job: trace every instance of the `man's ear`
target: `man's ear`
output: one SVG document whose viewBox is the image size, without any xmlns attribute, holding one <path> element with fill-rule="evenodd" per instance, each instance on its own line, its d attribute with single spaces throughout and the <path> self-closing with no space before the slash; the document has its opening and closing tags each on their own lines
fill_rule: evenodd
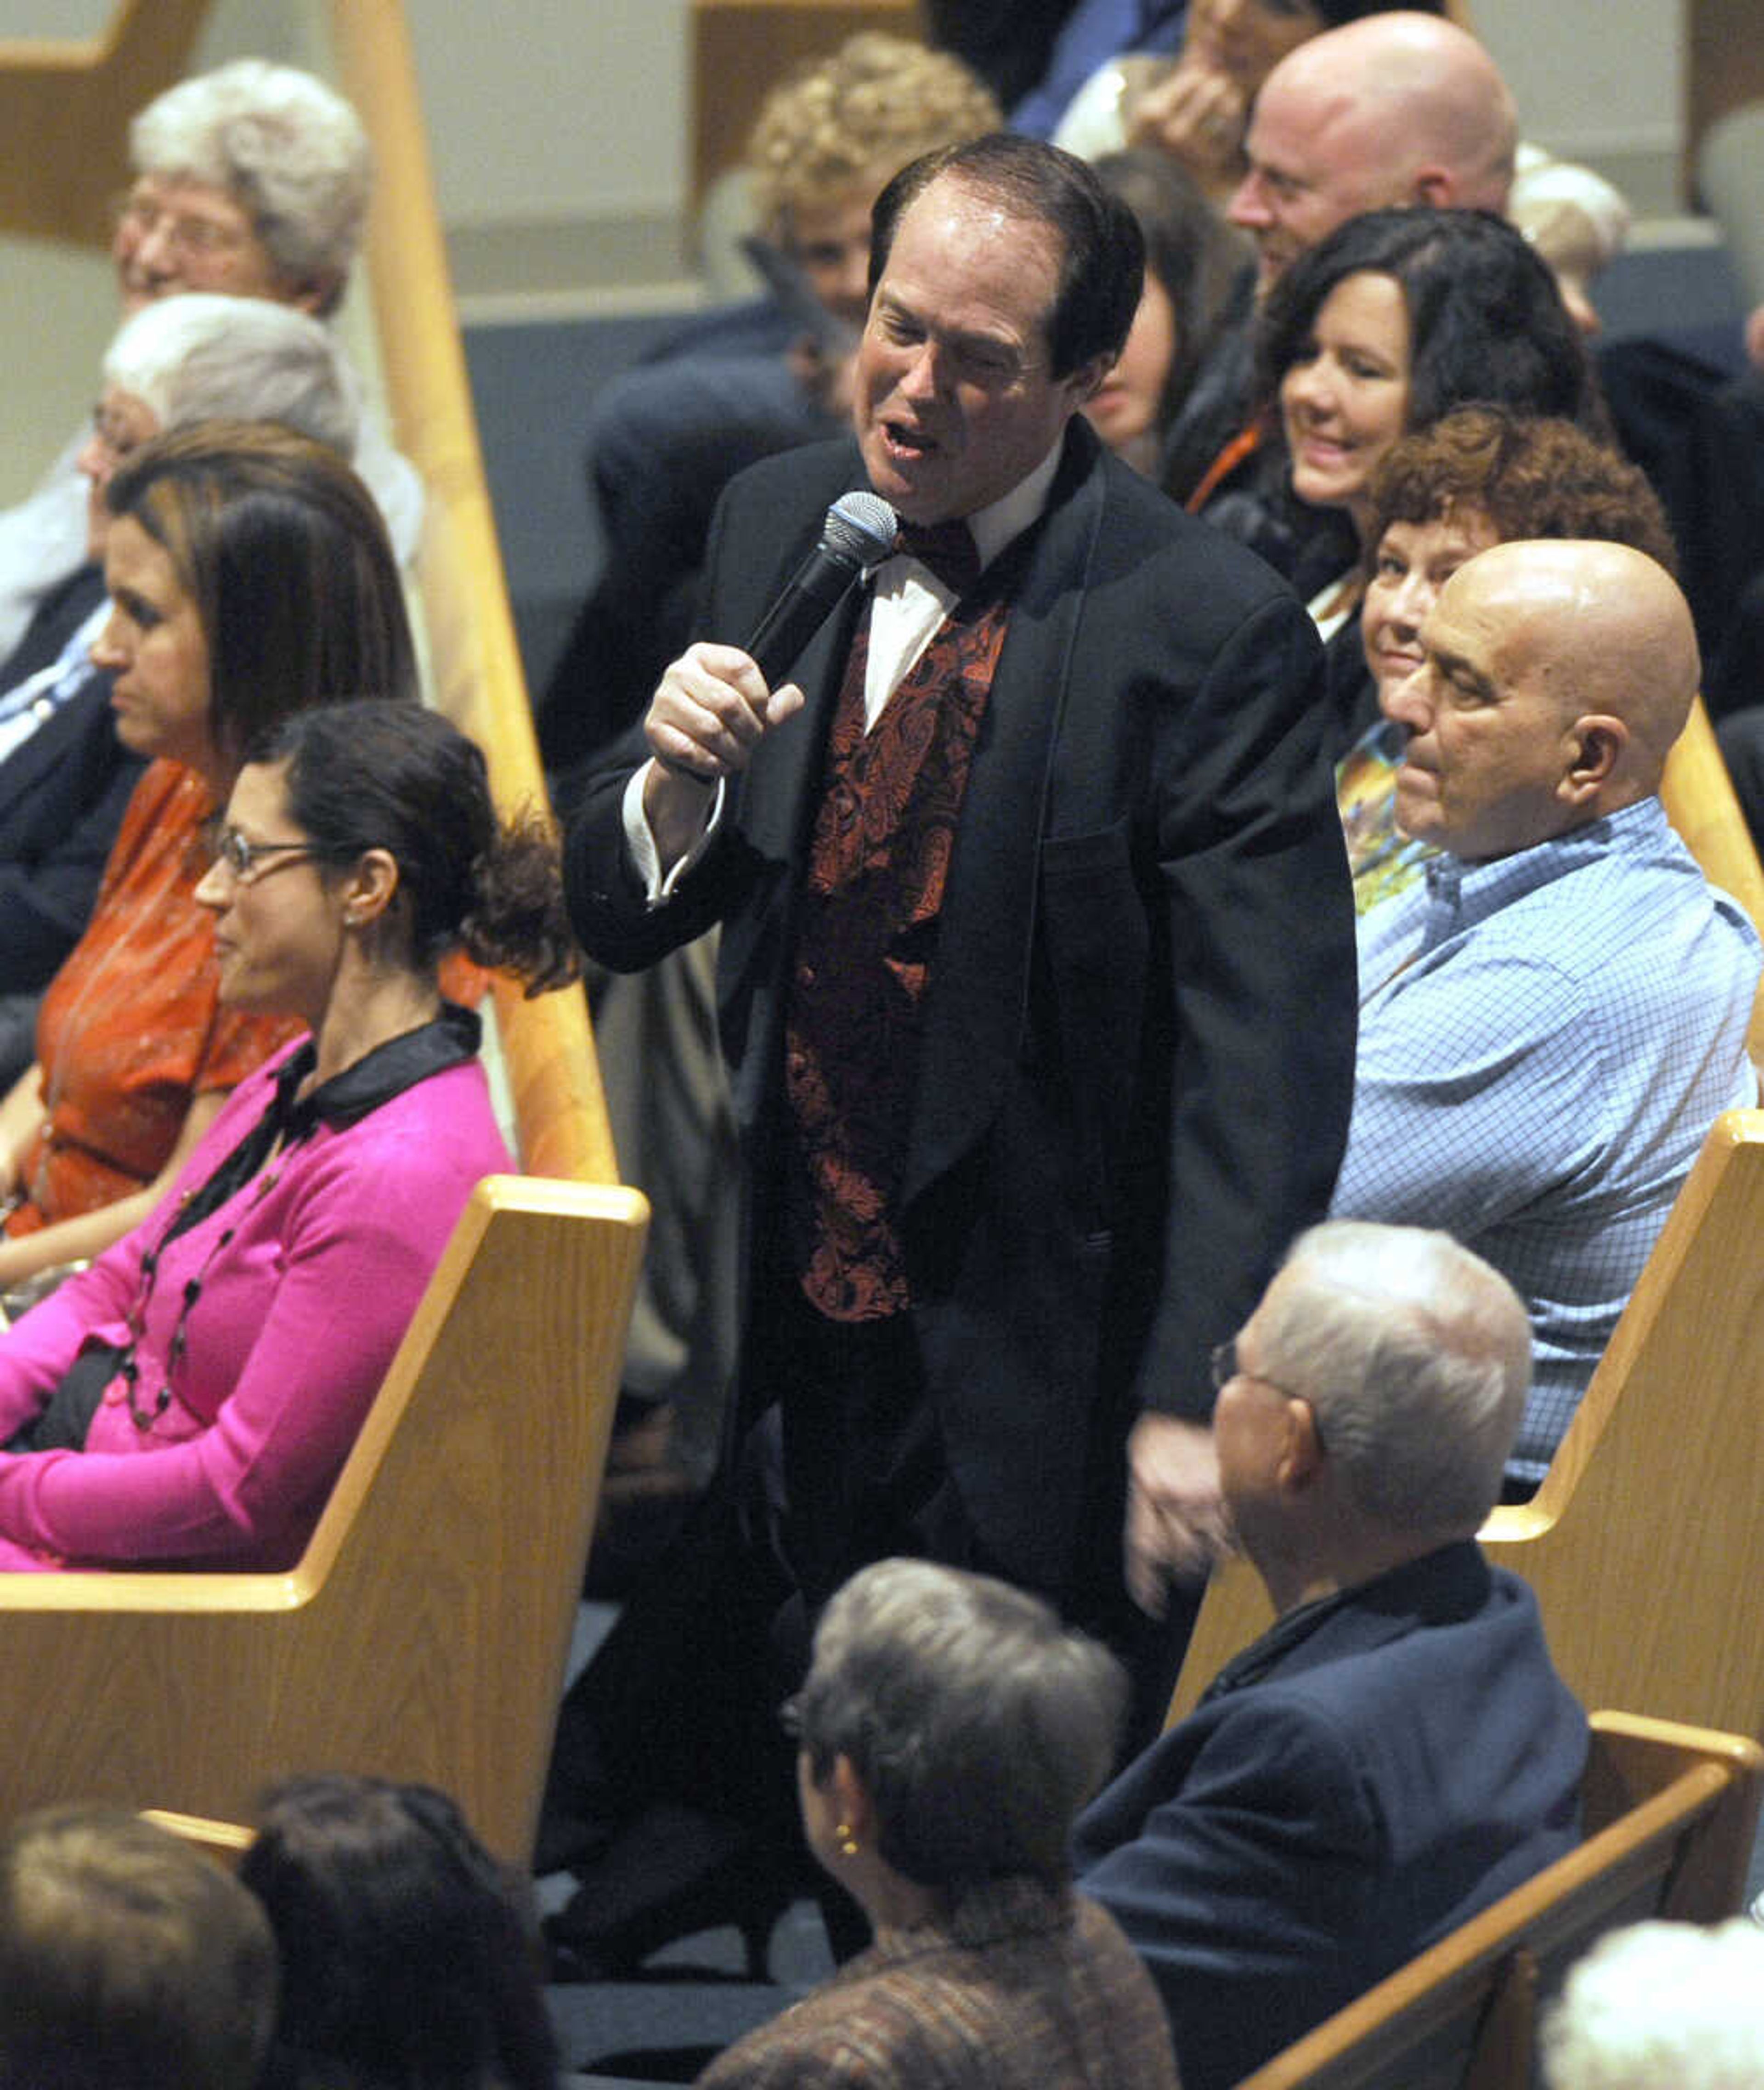
<svg viewBox="0 0 1764 2090">
<path fill-rule="evenodd" d="M 1568 765 L 1556 794 L 1561 802 L 1573 806 L 1582 806 L 1606 786 L 1630 740 L 1629 729 L 1624 720 L 1612 715 L 1590 714 L 1577 718 L 1569 731 Z"/>
<path fill-rule="evenodd" d="M 1455 180 L 1449 170 L 1436 164 L 1428 163 L 1416 170 L 1412 179 L 1412 204 L 1440 209 L 1453 207 L 1457 200 Z"/>
<path fill-rule="evenodd" d="M 1277 1469 L 1281 1486 L 1290 1492 L 1301 1492 L 1312 1484 L 1321 1470 L 1324 1456 L 1322 1442 L 1315 1411 L 1309 1401 L 1298 1396 L 1288 1396 L 1285 1407 L 1285 1441 Z"/>
<path fill-rule="evenodd" d="M 1075 408 L 1081 407 L 1093 398 L 1118 359 L 1115 355 L 1105 353 L 1095 357 L 1071 373 L 1065 382 L 1072 389 L 1072 402 Z"/>
</svg>

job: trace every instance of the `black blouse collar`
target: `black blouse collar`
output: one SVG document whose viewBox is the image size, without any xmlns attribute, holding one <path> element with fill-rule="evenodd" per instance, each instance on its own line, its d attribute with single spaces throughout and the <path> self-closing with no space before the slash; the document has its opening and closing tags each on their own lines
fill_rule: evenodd
<svg viewBox="0 0 1764 2090">
<path fill-rule="evenodd" d="M 298 1089 L 316 1064 L 316 1043 L 310 1036 L 279 1070 L 271 1117 L 290 1143 L 307 1137 L 320 1121 L 333 1130 L 346 1128 L 418 1082 L 476 1056 L 481 1039 L 481 1022 L 477 1013 L 444 1000 L 438 1017 L 379 1046 L 297 1101 Z"/>
</svg>

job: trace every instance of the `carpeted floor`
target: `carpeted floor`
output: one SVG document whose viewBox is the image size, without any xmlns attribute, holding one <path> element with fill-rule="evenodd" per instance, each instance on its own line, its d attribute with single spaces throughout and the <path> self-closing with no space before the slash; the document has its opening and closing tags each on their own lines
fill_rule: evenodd
<svg viewBox="0 0 1764 2090">
<path fill-rule="evenodd" d="M 623 2084 L 691 2081 L 711 2054 L 776 2014 L 828 1976 L 833 1965 L 818 1907 L 805 1898 L 786 1911 L 774 1929 L 768 1957 L 769 1982 L 749 1980 L 743 1942 L 733 1925 L 708 1930 L 676 1941 L 646 1962 L 642 1980 L 552 1984 L 547 2001 L 557 2028 L 568 2084 L 609 2090 Z M 586 1602 L 581 1608 L 569 1668 L 572 1676 L 590 1657 L 616 1615 L 612 1605 Z M 537 1883 L 540 1908 L 547 1913 L 566 1902 L 576 1883 L 569 1874 L 556 1874 Z"/>
</svg>

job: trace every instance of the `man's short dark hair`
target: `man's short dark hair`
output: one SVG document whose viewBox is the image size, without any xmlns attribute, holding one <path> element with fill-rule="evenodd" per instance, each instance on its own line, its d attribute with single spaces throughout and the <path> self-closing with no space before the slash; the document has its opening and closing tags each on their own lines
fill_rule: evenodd
<svg viewBox="0 0 1764 2090">
<path fill-rule="evenodd" d="M 904 167 L 883 190 L 873 209 L 869 283 L 872 296 L 884 273 L 899 218 L 934 181 L 946 175 L 999 204 L 1011 217 L 1045 224 L 1054 234 L 1060 250 L 1059 285 L 1047 324 L 1051 377 L 1062 380 L 1098 355 L 1118 356 L 1135 316 L 1144 284 L 1144 240 L 1131 209 L 1103 185 L 1087 163 L 1058 148 L 1011 133 L 996 132 L 923 156 Z"/>
</svg>

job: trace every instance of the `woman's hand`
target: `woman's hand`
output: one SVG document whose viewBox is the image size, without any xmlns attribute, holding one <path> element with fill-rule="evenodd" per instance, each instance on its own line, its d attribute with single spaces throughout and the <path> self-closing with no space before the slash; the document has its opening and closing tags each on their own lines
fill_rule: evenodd
<svg viewBox="0 0 1764 2090">
<path fill-rule="evenodd" d="M 41 1067 L 33 1062 L 0 1102 L 0 1202 L 17 1202 L 24 1159 L 45 1119 Z"/>
<path fill-rule="evenodd" d="M 0 1241 L 0 1288 L 11 1288 L 55 1265 L 92 1259 L 146 1219 L 171 1189 L 195 1146 L 212 1124 L 226 1099 L 225 1091 L 204 1091 L 193 1097 L 177 1142 L 159 1175 L 144 1187 L 109 1205 L 51 1224 L 15 1239 Z M 4 1132 L 6 1113 L 17 1090 L 0 1107 L 0 1135 Z M 24 1079 L 35 1080 L 36 1069 Z"/>
</svg>

